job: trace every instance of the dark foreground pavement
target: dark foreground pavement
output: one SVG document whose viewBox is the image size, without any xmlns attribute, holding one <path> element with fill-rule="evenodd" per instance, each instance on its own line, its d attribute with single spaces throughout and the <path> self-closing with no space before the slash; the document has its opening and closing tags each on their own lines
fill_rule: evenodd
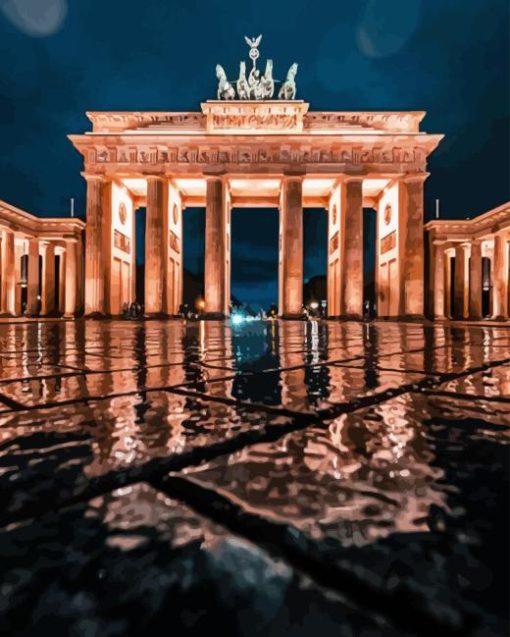
<svg viewBox="0 0 510 637">
<path fill-rule="evenodd" d="M 0 633 L 7 635 L 282 635 L 318 637 L 400 635 L 507 636 L 509 545 L 510 329 L 505 327 L 317 322 L 251 323 L 232 327 L 227 323 L 81 321 L 0 324 Z"/>
</svg>

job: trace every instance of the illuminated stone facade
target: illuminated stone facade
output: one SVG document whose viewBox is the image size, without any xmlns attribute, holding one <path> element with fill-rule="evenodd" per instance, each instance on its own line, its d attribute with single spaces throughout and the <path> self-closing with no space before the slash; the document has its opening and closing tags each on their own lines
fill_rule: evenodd
<svg viewBox="0 0 510 637">
<path fill-rule="evenodd" d="M 77 218 L 39 218 L 0 200 L 0 316 L 18 316 L 24 314 L 29 316 L 61 314 L 68 317 L 74 316 L 83 310 L 83 238 L 85 223 Z"/>
<path fill-rule="evenodd" d="M 182 298 L 182 213 L 187 206 L 206 206 L 205 269 L 205 311 L 210 317 L 223 317 L 229 314 L 232 207 L 274 207 L 279 209 L 279 314 L 285 318 L 302 315 L 303 253 L 303 207 L 323 207 L 328 213 L 328 311 L 330 316 L 360 317 L 363 312 L 363 206 L 374 207 L 377 217 L 376 286 L 379 316 L 424 316 L 423 185 L 427 177 L 427 156 L 435 149 L 443 136 L 426 134 L 419 129 L 424 112 L 310 112 L 308 103 L 297 100 L 209 101 L 202 105 L 202 113 L 124 112 L 88 113 L 93 131 L 69 137 L 84 159 L 84 176 L 87 181 L 87 216 L 85 277 L 85 310 L 87 314 L 119 314 L 124 303 L 135 299 L 135 210 L 146 206 L 145 311 L 152 315 L 176 315 Z"/>
<path fill-rule="evenodd" d="M 469 318 L 477 320 L 483 317 L 506 320 L 510 317 L 510 202 L 469 220 L 435 220 L 427 223 L 425 227 L 428 237 L 429 263 L 428 288 L 428 313 L 436 319 L 454 318 L 459 319 Z"/>
</svg>

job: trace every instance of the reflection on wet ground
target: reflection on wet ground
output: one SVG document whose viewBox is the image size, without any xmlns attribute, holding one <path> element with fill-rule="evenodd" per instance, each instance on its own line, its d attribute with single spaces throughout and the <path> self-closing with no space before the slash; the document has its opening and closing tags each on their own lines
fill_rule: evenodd
<svg viewBox="0 0 510 637">
<path fill-rule="evenodd" d="M 0 324 L 0 544 L 4 567 L 0 582 L 0 630 L 5 634 L 138 635 L 142 631 L 196 635 L 221 629 L 223 635 L 433 635 L 506 635 L 509 554 L 510 330 L 506 327 L 338 322 L 261 322 L 232 326 L 226 322 L 58 322 Z"/>
</svg>

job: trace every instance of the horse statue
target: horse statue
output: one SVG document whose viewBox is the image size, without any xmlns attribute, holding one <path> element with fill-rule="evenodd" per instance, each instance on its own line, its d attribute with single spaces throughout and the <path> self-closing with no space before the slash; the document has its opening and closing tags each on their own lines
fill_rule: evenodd
<svg viewBox="0 0 510 637">
<path fill-rule="evenodd" d="M 216 67 L 216 75 L 218 80 L 217 99 L 220 100 L 228 100 L 235 99 L 236 95 L 235 90 L 231 83 L 227 79 L 226 74 L 222 66 L 218 64 Z"/>
<path fill-rule="evenodd" d="M 248 79 L 249 91 L 250 99 L 257 100 L 261 98 L 260 71 L 254 66 L 251 70 Z"/>
<path fill-rule="evenodd" d="M 250 87 L 248 81 L 246 77 L 246 64 L 243 60 L 240 64 L 240 68 L 239 77 L 236 84 L 238 98 L 242 100 L 246 100 L 250 98 Z"/>
<path fill-rule="evenodd" d="M 284 100 L 294 100 L 296 95 L 296 86 L 295 77 L 297 73 L 298 65 L 297 63 L 293 63 L 289 69 L 287 74 L 286 81 L 282 85 L 278 94 L 278 98 Z"/>
<path fill-rule="evenodd" d="M 272 74 L 273 64 L 272 60 L 267 60 L 264 74 L 261 79 L 261 85 L 262 99 L 271 99 L 273 96 L 275 84 Z"/>
</svg>

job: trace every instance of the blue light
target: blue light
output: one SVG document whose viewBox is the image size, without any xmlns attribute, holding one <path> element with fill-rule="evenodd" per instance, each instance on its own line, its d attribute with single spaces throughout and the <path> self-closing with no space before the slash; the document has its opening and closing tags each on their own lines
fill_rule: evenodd
<svg viewBox="0 0 510 637">
<path fill-rule="evenodd" d="M 239 314 L 232 314 L 231 319 L 232 324 L 237 325 L 242 324 L 244 321 L 245 320 L 243 316 Z"/>
</svg>

